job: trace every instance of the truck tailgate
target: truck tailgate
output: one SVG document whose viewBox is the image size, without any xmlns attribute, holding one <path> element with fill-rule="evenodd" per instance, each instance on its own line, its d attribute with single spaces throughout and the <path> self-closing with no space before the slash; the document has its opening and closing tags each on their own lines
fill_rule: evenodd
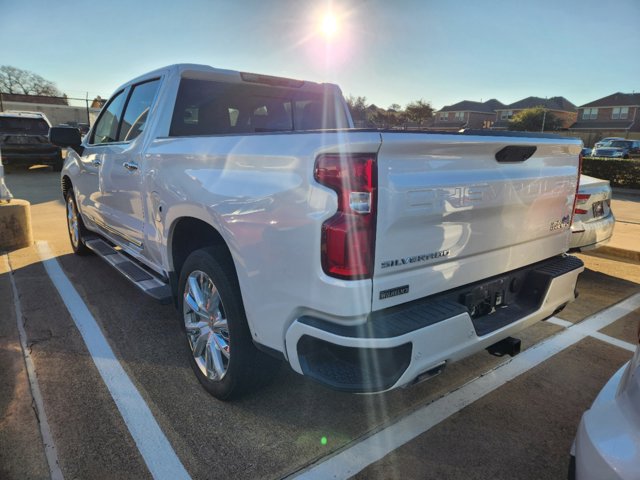
<svg viewBox="0 0 640 480">
<path fill-rule="evenodd" d="M 378 210 L 373 288 L 373 310 L 378 310 L 484 279 L 555 256 L 567 250 L 571 212 L 576 191 L 581 143 L 578 139 L 412 133 L 384 132 L 378 158 Z M 518 154 L 530 147 L 536 147 L 533 155 L 525 160 L 509 157 L 501 163 L 495 155 L 509 145 Z"/>
</svg>

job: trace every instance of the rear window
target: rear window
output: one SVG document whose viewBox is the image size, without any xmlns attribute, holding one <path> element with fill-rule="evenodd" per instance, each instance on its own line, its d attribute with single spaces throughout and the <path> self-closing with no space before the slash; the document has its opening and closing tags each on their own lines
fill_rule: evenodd
<svg viewBox="0 0 640 480">
<path fill-rule="evenodd" d="M 30 118 L 8 117 L 0 117 L 0 132 L 5 133 L 18 133 L 38 135 L 47 135 L 49 131 L 49 126 L 46 121 L 42 119 Z"/>
<path fill-rule="evenodd" d="M 346 128 L 348 124 L 345 112 L 340 100 L 328 87 L 322 92 L 311 92 L 293 88 L 285 88 L 248 84 L 239 84 L 182 78 L 171 123 L 170 136 L 182 136 L 293 131 Z"/>
</svg>

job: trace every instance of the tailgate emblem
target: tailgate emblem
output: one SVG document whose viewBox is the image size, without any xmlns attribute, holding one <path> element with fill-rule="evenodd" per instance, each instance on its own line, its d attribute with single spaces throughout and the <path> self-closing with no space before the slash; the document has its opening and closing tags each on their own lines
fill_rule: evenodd
<svg viewBox="0 0 640 480">
<path fill-rule="evenodd" d="M 551 222 L 550 227 L 550 231 L 562 230 L 570 227 L 570 225 L 571 217 L 568 215 L 563 217 L 561 221 L 559 220 L 558 220 Z"/>
<path fill-rule="evenodd" d="M 389 298 L 404 294 L 407 294 L 409 291 L 409 285 L 405 285 L 405 286 L 398 287 L 382 291 L 380 291 L 379 296 L 380 300 Z"/>
</svg>

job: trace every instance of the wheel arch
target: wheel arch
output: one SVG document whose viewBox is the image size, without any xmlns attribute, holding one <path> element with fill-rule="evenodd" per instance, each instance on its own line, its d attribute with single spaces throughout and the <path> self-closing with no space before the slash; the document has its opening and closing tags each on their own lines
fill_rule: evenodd
<svg viewBox="0 0 640 480">
<path fill-rule="evenodd" d="M 71 180 L 68 175 L 64 175 L 61 179 L 61 187 L 63 198 L 66 198 L 68 191 L 72 189 L 73 187 Z"/>
<path fill-rule="evenodd" d="M 208 223 L 195 217 L 182 217 L 175 220 L 170 230 L 168 245 L 171 287 L 175 298 L 177 299 L 178 281 L 182 267 L 189 254 L 196 250 L 207 247 L 214 247 L 219 255 L 223 255 L 230 260 L 230 264 L 234 266 L 234 273 L 237 279 L 237 273 L 231 252 L 226 242 L 218 230 Z"/>
</svg>

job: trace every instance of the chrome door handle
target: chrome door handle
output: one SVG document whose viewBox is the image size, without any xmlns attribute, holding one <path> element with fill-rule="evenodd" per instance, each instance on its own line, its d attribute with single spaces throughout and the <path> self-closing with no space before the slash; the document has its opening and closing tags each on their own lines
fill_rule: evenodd
<svg viewBox="0 0 640 480">
<path fill-rule="evenodd" d="M 130 171 L 134 171 L 139 169 L 138 164 L 134 162 L 124 162 L 123 165 L 123 167 Z"/>
<path fill-rule="evenodd" d="M 93 161 L 91 162 L 93 166 L 97 167 L 101 166 L 101 160 L 97 159 L 93 159 L 95 160 L 91 160 Z"/>
</svg>

